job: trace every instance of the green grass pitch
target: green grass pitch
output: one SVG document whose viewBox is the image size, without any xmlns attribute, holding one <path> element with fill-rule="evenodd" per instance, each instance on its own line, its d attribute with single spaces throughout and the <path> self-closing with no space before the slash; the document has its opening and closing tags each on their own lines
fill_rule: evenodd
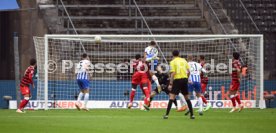
<svg viewBox="0 0 276 133">
<path fill-rule="evenodd" d="M 165 113 L 165 109 L 153 109 L 148 112 L 141 111 L 136 109 L 131 110 L 125 109 L 93 109 L 88 112 L 73 110 L 51 110 L 45 111 L 41 110 L 33 111 L 29 111 L 25 114 L 19 114 L 14 111 L 16 110 L 0 110 L 0 133 L 177 133 L 181 132 L 188 133 L 275 133 L 276 129 L 276 109 L 246 109 L 242 112 L 228 113 L 229 109 L 212 109 L 204 114 L 204 116 L 199 116 L 196 114 L 196 120 L 191 120 L 182 113 L 175 112 L 175 108 L 171 110 L 171 114 L 167 120 L 162 119 L 162 115 Z"/>
</svg>

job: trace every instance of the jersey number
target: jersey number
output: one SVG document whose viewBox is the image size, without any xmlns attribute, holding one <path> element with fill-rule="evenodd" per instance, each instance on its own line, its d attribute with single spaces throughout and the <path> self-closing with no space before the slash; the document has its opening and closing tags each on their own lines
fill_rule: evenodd
<svg viewBox="0 0 276 133">
<path fill-rule="evenodd" d="M 195 63 L 194 65 L 195 67 L 195 71 L 197 71 L 197 67 Z"/>
</svg>

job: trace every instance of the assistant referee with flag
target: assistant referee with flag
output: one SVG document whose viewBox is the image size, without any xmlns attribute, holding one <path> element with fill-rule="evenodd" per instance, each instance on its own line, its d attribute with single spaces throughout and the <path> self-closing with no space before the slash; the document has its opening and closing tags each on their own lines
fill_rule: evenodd
<svg viewBox="0 0 276 133">
<path fill-rule="evenodd" d="M 183 57 L 182 59 L 179 55 L 179 51 L 178 50 L 174 50 L 172 53 L 173 57 L 172 61 L 170 63 L 170 83 L 168 87 L 170 89 L 169 98 L 169 102 L 167 108 L 166 113 L 163 117 L 164 119 L 168 119 L 168 116 L 170 112 L 172 104 L 178 94 L 181 93 L 183 94 L 188 105 L 189 110 L 191 119 L 195 119 L 193 112 L 192 104 L 189 98 L 188 93 L 188 73 L 190 68 L 187 62 Z"/>
</svg>

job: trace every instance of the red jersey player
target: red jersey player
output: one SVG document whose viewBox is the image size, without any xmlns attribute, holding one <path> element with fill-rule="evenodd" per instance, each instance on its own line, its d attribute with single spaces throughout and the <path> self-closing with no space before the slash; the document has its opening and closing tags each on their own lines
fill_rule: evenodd
<svg viewBox="0 0 276 133">
<path fill-rule="evenodd" d="M 33 88 L 35 88 L 33 80 L 32 80 L 34 72 L 36 65 L 36 61 L 35 59 L 31 59 L 30 61 L 30 65 L 26 70 L 22 79 L 20 83 L 20 88 L 21 94 L 22 94 L 24 98 L 21 102 L 19 107 L 16 112 L 21 113 L 26 113 L 23 110 L 25 106 L 26 106 L 29 101 L 31 93 L 30 92 L 29 86 L 32 85 Z"/>
<path fill-rule="evenodd" d="M 131 81 L 132 87 L 132 89 L 130 95 L 130 103 L 128 105 L 129 110 L 132 107 L 133 101 L 137 87 L 139 84 L 145 96 L 144 101 L 144 105 L 143 105 L 146 110 L 149 110 L 150 92 L 150 88 L 151 84 L 149 78 L 148 68 L 145 67 L 148 67 L 146 63 L 141 59 L 141 55 L 136 55 L 135 58 L 136 60 L 133 61 L 133 64 L 131 64 L 135 70 L 135 71 L 132 77 L 132 83 Z"/>
<path fill-rule="evenodd" d="M 202 73 L 200 74 L 201 84 L 201 90 L 203 95 L 205 94 L 208 82 L 208 77 L 207 73 Z M 206 111 L 210 109 L 211 107 L 210 103 L 209 105 L 205 97 L 203 96 L 201 96 L 203 103 L 206 104 L 206 108 L 202 111 Z M 200 64 L 202 67 L 203 68 L 204 68 L 205 62 L 205 57 L 202 55 L 201 54 L 199 61 L 200 59 Z"/>
<path fill-rule="evenodd" d="M 240 54 L 236 52 L 234 52 L 233 55 L 234 60 L 232 62 L 232 75 L 231 73 L 232 78 L 230 90 L 230 96 L 233 106 L 232 110 L 229 112 L 242 111 L 243 107 L 241 104 L 240 98 L 238 94 L 236 93 L 239 91 L 240 85 L 240 77 L 241 69 L 241 65 L 239 60 Z M 239 108 L 236 108 L 236 100 L 239 105 Z"/>
</svg>

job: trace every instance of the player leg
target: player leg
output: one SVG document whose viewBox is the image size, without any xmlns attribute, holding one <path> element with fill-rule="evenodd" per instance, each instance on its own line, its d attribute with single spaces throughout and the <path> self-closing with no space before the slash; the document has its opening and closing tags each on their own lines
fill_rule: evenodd
<svg viewBox="0 0 276 133">
<path fill-rule="evenodd" d="M 185 99 L 183 94 L 181 93 L 179 93 L 178 96 L 180 100 L 180 105 L 181 103 L 180 107 L 181 106 L 177 111 L 178 112 L 182 112 L 188 109 L 187 103 Z"/>
<path fill-rule="evenodd" d="M 84 95 L 84 93 L 82 91 L 83 85 L 81 81 L 81 80 L 78 79 L 77 82 L 78 85 L 80 90 L 77 100 L 76 104 L 75 102 L 75 106 L 80 112 L 81 107 L 80 109 L 81 105 L 81 100 Z"/>
<path fill-rule="evenodd" d="M 152 79 L 155 83 L 157 86 L 159 92 L 161 92 L 161 87 L 159 83 L 158 78 L 152 73 L 149 74 L 152 75 Z"/>
<path fill-rule="evenodd" d="M 194 89 L 192 83 L 188 83 L 188 89 L 189 99 L 195 99 L 194 94 L 193 95 Z"/>
<path fill-rule="evenodd" d="M 181 92 L 184 96 L 187 103 L 189 109 L 190 119 L 195 119 L 193 112 L 193 109 L 192 104 L 189 98 L 188 85 L 188 81 L 189 80 L 185 79 L 182 87 Z"/>
<path fill-rule="evenodd" d="M 237 92 L 235 95 L 235 98 L 239 106 L 239 110 L 237 111 L 241 112 L 242 111 L 244 107 L 241 103 L 240 96 Z"/>
<path fill-rule="evenodd" d="M 205 111 L 209 110 L 212 106 L 209 104 L 208 103 L 205 97 L 204 96 L 205 92 L 206 93 L 207 84 L 205 83 L 201 83 L 201 88 L 202 96 L 201 97 L 203 102 L 206 106 L 206 108 L 202 110 Z"/>
<path fill-rule="evenodd" d="M 83 110 L 88 111 L 89 111 L 87 105 L 89 98 L 89 89 L 87 88 L 83 90 L 84 98 L 84 106 Z"/>
<path fill-rule="evenodd" d="M 229 94 L 230 92 L 230 97 L 232 104 L 233 107 L 230 111 L 230 113 L 234 112 L 238 110 L 236 107 L 236 98 L 235 97 L 236 91 L 232 90 L 230 90 Z M 231 86 L 231 88 L 232 88 L 232 87 Z"/>
<path fill-rule="evenodd" d="M 133 83 L 132 82 L 132 87 L 130 95 L 130 101 L 128 105 L 128 109 L 131 109 L 132 105 L 133 107 L 133 102 L 135 95 L 137 87 L 137 84 Z"/>
<path fill-rule="evenodd" d="M 75 106 L 80 112 L 81 106 L 81 102 L 82 98 L 84 95 L 84 94 L 82 90 L 84 87 L 83 82 L 82 84 L 82 80 L 78 79 L 77 82 L 78 85 L 80 90 L 77 100 L 76 104 L 75 102 Z"/>
<path fill-rule="evenodd" d="M 25 87 L 21 86 L 23 87 L 20 86 L 20 88 L 21 92 L 24 97 L 24 98 L 20 103 L 19 107 L 16 112 L 19 113 L 25 113 L 23 110 L 26 105 L 28 104 L 30 97 L 30 91 L 29 87 L 23 86 Z"/>
<path fill-rule="evenodd" d="M 176 98 L 175 99 L 173 102 L 176 108 L 176 110 L 178 110 L 178 106 Z"/>
<path fill-rule="evenodd" d="M 157 88 L 158 90 L 157 86 L 155 90 L 151 91 L 150 95 L 149 108 L 151 105 L 151 103 L 154 97 L 159 94 Z M 151 87 L 151 86 L 152 85 L 148 86 Z M 149 82 L 150 84 L 150 81 Z"/>
<path fill-rule="evenodd" d="M 144 100 L 144 104 L 143 105 L 146 110 L 149 110 L 150 105 L 149 107 L 150 101 L 150 87 L 151 85 L 149 80 L 145 81 L 142 81 L 143 92 L 145 96 Z"/>
<path fill-rule="evenodd" d="M 83 109 L 87 111 L 88 111 L 87 105 L 89 98 L 89 88 L 90 82 L 87 80 L 78 79 L 77 82 L 80 89 L 80 92 L 78 96 L 77 101 L 75 105 L 78 110 L 82 109 L 81 108 L 81 100 L 83 96 L 84 98 L 84 105 Z"/>
<path fill-rule="evenodd" d="M 171 92 L 169 95 L 169 100 L 167 108 L 166 113 L 163 117 L 164 119 L 168 119 L 168 116 L 170 112 L 172 105 L 172 104 L 175 100 L 176 94 L 174 94 L 178 92 L 176 90 L 175 92 Z"/>
<path fill-rule="evenodd" d="M 230 111 L 230 113 L 237 111 L 238 111 L 238 108 L 236 108 L 236 99 L 235 94 L 236 96 L 237 90 L 238 89 L 237 86 L 238 88 L 237 83 L 236 85 L 235 81 L 232 81 L 229 93 L 230 95 L 230 97 L 233 107 Z"/>
<path fill-rule="evenodd" d="M 239 106 L 239 110 L 237 111 L 241 112 L 243 110 L 244 106 L 242 105 L 241 104 L 240 95 L 237 93 L 239 89 L 240 85 L 240 82 L 237 82 L 236 85 L 237 91 L 236 90 L 235 97 L 235 98 Z"/>
<path fill-rule="evenodd" d="M 128 109 L 131 109 L 132 105 L 133 107 L 133 102 L 135 95 L 138 83 L 139 85 L 141 80 L 139 72 L 135 72 L 132 77 L 131 85 L 132 85 L 130 96 L 130 101 L 128 105 Z"/>
<path fill-rule="evenodd" d="M 157 77 L 156 77 L 152 71 L 149 71 L 152 79 L 155 83 L 157 86 L 159 94 L 161 91 L 162 90 Z M 150 63 L 153 64 L 149 66 L 154 68 L 150 68 L 150 70 L 153 70 L 151 69 L 156 70 L 158 64 L 158 60 L 154 60 L 154 61 Z"/>
<path fill-rule="evenodd" d="M 157 88 L 155 90 L 151 92 L 150 99 L 150 103 L 151 103 L 153 99 L 158 93 L 156 92 Z"/>
<path fill-rule="evenodd" d="M 189 94 L 188 98 L 193 99 L 194 98 L 193 95 L 193 90 L 194 92 L 193 85 L 190 83 L 188 83 L 188 96 Z M 184 114 L 187 115 L 190 113 L 188 105 L 186 100 L 184 99 L 186 99 L 184 95 L 181 93 L 182 94 L 178 96 L 181 96 L 182 95 L 184 100 L 185 100 L 187 107 L 188 108 L 186 113 Z"/>
<path fill-rule="evenodd" d="M 179 80 L 174 80 L 173 83 L 172 89 L 170 93 L 169 94 L 169 101 L 167 106 L 166 113 L 163 117 L 163 119 L 168 119 L 169 114 L 172 106 L 172 104 L 175 100 L 177 94 L 178 95 L 179 93 L 179 89 L 181 85 L 179 82 Z"/>
<path fill-rule="evenodd" d="M 203 96 L 205 94 L 206 90 L 207 84 L 201 83 L 201 90 L 203 91 L 201 91 L 203 95 L 200 97 L 202 97 L 203 103 L 207 105 L 207 101 L 205 97 Z"/>
<path fill-rule="evenodd" d="M 84 94 L 81 90 L 78 96 L 77 101 L 75 104 L 76 108 L 80 111 L 81 100 L 84 95 Z"/>
<path fill-rule="evenodd" d="M 202 96 L 201 92 L 201 88 L 200 83 L 196 82 L 195 83 L 194 81 L 193 86 L 195 90 L 198 101 L 199 109 L 198 113 L 199 111 L 199 115 L 203 115 L 203 101 L 201 96 Z"/>
</svg>

